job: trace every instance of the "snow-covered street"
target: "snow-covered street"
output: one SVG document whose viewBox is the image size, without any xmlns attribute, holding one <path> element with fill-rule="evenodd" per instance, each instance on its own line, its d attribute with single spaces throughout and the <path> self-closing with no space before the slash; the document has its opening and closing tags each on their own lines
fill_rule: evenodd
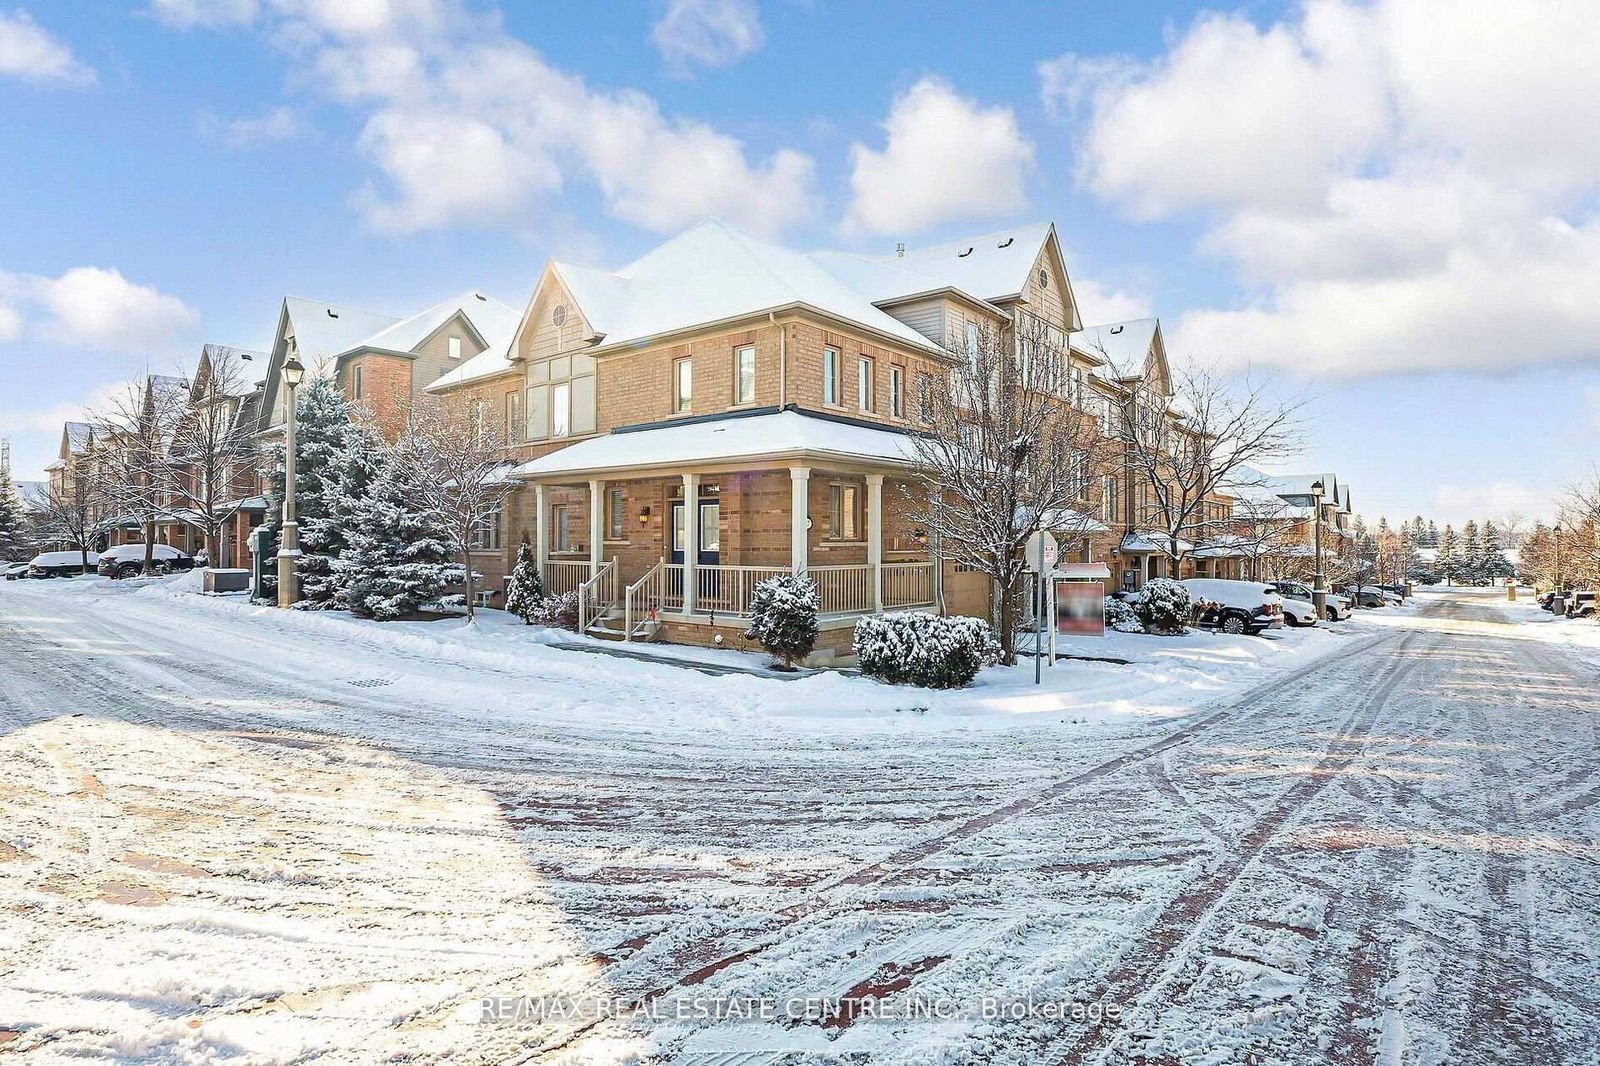
<svg viewBox="0 0 1600 1066">
<path fill-rule="evenodd" d="M 1259 638 L 1195 635 L 1176 659 L 1062 663 L 1042 693 L 1019 671 L 962 693 L 923 693 L 830 674 L 786 682 L 602 657 L 543 646 L 518 627 L 453 643 L 331 617 L 275 614 L 132 582 L 85 579 L 0 585 L 0 1050 L 28 1062 L 350 1062 L 795 1064 L 800 1063 L 1595 1063 L 1600 1051 L 1600 752 L 1593 666 L 1570 653 L 1564 630 L 1482 589 L 1426 593 L 1419 609 L 1366 612 L 1357 622 Z"/>
</svg>

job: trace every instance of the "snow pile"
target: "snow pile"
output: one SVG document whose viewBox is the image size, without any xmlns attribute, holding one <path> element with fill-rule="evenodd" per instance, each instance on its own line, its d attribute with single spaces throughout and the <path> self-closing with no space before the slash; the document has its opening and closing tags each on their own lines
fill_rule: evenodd
<svg viewBox="0 0 1600 1066">
<path fill-rule="evenodd" d="M 941 617 L 917 612 L 896 612 L 860 619 L 854 630 L 854 650 L 863 673 L 893 684 L 908 684 L 930 688 L 960 688 L 970 683 L 982 667 L 996 661 L 999 649 L 990 626 L 981 619 L 962 616 Z"/>
</svg>

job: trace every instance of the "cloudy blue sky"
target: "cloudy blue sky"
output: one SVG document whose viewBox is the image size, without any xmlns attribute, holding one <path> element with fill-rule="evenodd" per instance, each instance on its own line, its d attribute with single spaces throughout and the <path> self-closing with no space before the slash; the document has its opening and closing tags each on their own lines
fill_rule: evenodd
<svg viewBox="0 0 1600 1066">
<path fill-rule="evenodd" d="M 60 423 L 116 380 L 192 364 L 202 341 L 264 346 L 283 294 L 309 295 L 400 315 L 471 286 L 520 305 L 547 255 L 614 266 L 708 213 L 795 244 L 879 251 L 1040 218 L 1057 222 L 1086 320 L 1160 314 L 1174 355 L 1270 370 L 1314 400 L 1305 465 L 1340 471 L 1369 515 L 1426 512 L 1442 520 L 1544 511 L 1566 485 L 1591 477 L 1600 412 L 1600 207 L 1599 22 L 1583 0 L 1253 3 L 1221 8 L 1179 3 L 845 3 L 840 0 L 615 0 L 601 4 L 446 0 L 0 0 L 0 434 L 12 439 L 18 476 L 32 478 L 54 453 Z"/>
</svg>

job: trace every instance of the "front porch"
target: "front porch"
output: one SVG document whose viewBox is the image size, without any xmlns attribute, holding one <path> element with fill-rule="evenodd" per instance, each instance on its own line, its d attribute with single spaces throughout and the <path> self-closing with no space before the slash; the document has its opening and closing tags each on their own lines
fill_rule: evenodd
<svg viewBox="0 0 1600 1066">
<path fill-rule="evenodd" d="M 814 449 L 803 455 L 720 456 L 677 462 L 673 439 L 722 432 L 699 423 L 597 438 L 524 464 L 515 475 L 531 483 L 517 518 L 530 537 L 549 594 L 578 594 L 581 630 L 628 640 L 657 638 L 712 644 L 747 625 L 749 601 L 759 583 L 773 576 L 804 573 L 818 586 L 824 648 L 844 652 L 856 617 L 884 610 L 930 608 L 940 601 L 940 581 L 934 546 L 904 515 L 911 479 L 905 461 L 886 450 L 899 447 L 900 434 L 849 425 L 876 447 L 845 455 Z M 807 423 L 821 421 L 787 412 L 737 421 L 756 424 L 775 417 Z M 615 449 L 619 440 L 628 446 L 626 456 L 585 454 Z M 608 459 L 605 470 L 582 469 L 590 460 Z M 834 439 L 841 427 L 823 423 Z"/>
</svg>

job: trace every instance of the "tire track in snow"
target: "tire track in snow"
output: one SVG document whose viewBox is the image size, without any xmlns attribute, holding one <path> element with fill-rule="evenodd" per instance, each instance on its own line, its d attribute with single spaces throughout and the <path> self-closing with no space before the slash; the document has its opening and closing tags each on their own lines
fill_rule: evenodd
<svg viewBox="0 0 1600 1066">
<path fill-rule="evenodd" d="M 1390 696 L 1418 664 L 1404 655 L 1417 634 L 1408 632 L 1394 648 L 1395 660 L 1378 675 L 1371 695 L 1338 726 L 1340 738 L 1327 746 L 1318 761 L 1239 837 L 1236 848 L 1221 865 L 1181 890 L 1128 950 L 1125 963 L 1097 983 L 1087 1000 L 1132 1005 L 1158 986 L 1187 948 L 1207 932 L 1244 872 L 1290 822 L 1324 791 L 1362 753 L 1365 739 Z M 1107 1049 L 1118 1033 L 1110 1031 L 1115 1022 L 1108 1017 L 1087 1026 L 1064 1046 L 1051 1050 L 1051 1061 L 1061 1066 L 1082 1066 L 1093 1054 Z"/>
<path fill-rule="evenodd" d="M 1249 717 L 1280 705 L 1284 688 L 1339 668 L 1348 668 L 1351 655 L 1391 641 L 1404 648 L 1416 634 L 1397 636 L 1385 632 L 1363 640 L 1338 654 L 1277 674 L 1221 708 L 1206 713 L 1153 742 L 1066 777 L 956 825 L 834 880 L 813 897 L 778 911 L 780 923 L 760 937 L 735 944 L 726 934 L 714 933 L 675 949 L 671 962 L 677 975 L 626 997 L 632 1008 L 645 1009 L 671 994 L 764 953 L 790 938 L 797 923 L 859 910 L 851 894 L 911 869 L 958 843 L 1048 805 L 1079 788 L 1155 758 L 1224 723 Z M 595 1020 L 562 1035 L 556 1043 L 530 1050 L 525 1056 L 508 1060 L 504 1066 L 543 1062 L 606 1024 Z M 655 937 L 645 936 L 599 953 L 609 957 L 628 956 L 646 947 Z"/>
</svg>

